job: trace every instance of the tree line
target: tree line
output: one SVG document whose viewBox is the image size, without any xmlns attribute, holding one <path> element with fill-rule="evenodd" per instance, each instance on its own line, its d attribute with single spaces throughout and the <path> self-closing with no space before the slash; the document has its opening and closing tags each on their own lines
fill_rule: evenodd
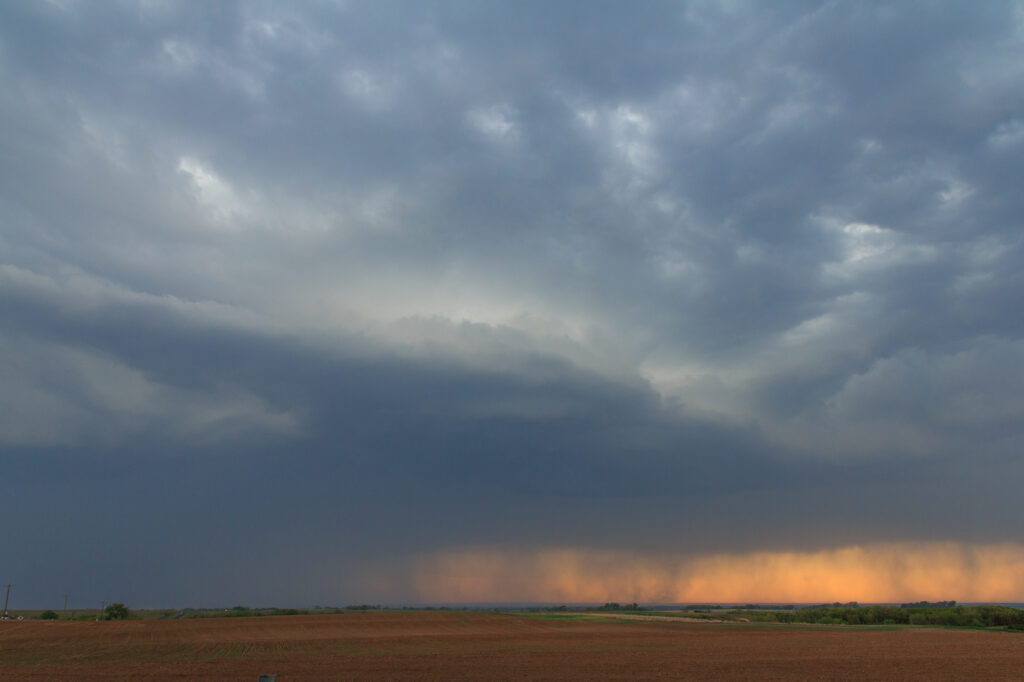
<svg viewBox="0 0 1024 682">
<path fill-rule="evenodd" d="M 992 627 L 1005 627 L 1024 630 L 1024 610 L 992 605 L 972 606 L 917 606 L 835 606 L 806 608 L 790 611 L 734 612 L 752 621 L 763 622 L 859 625 L 914 625 Z"/>
</svg>

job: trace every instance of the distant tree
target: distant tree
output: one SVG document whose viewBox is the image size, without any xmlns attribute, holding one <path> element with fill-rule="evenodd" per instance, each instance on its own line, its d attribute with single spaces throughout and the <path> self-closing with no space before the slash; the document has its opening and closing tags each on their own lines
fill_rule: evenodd
<svg viewBox="0 0 1024 682">
<path fill-rule="evenodd" d="M 616 602 L 609 602 L 600 607 L 597 607 L 596 610 L 601 611 L 633 611 L 644 610 L 636 603 L 621 604 Z"/>
<path fill-rule="evenodd" d="M 46 610 L 40 614 L 39 618 L 43 620 L 57 620 L 59 617 L 57 613 L 51 610 Z"/>
<path fill-rule="evenodd" d="M 123 603 L 113 603 L 106 607 L 104 611 L 104 620 L 123 620 L 129 617 L 129 611 Z"/>
</svg>

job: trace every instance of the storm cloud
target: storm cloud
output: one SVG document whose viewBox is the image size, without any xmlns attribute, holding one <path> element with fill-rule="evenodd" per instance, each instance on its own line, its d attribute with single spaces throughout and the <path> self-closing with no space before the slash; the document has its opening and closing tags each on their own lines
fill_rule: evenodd
<svg viewBox="0 0 1024 682">
<path fill-rule="evenodd" d="M 977 567 L 992 555 L 1020 563 L 1024 418 L 1024 250 L 1020 218 L 1024 211 L 1024 10 L 1020 3 L 567 3 L 87 3 L 9 2 L 0 7 L 0 474 L 6 508 L 0 565 L 25 607 L 51 607 L 68 591 L 85 607 L 109 598 L 139 606 L 387 601 L 676 598 L 801 599 L 783 580 L 736 587 L 740 566 L 787 556 L 817 575 L 852 576 L 879 556 L 922 570 L 941 556 L 985 599 L 1024 600 L 1018 583 Z M 805 596 L 809 599 L 958 599 L 955 576 L 894 585 L 884 572 Z M 589 564 L 606 565 L 614 579 L 595 584 Z"/>
</svg>

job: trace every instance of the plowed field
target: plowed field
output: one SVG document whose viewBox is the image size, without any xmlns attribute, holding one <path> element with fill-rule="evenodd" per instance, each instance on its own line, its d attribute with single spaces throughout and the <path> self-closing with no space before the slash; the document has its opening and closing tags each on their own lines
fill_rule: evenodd
<svg viewBox="0 0 1024 682">
<path fill-rule="evenodd" d="M 550 619 L 531 616 L 451 612 L 410 612 L 281 617 L 86 623 L 56 622 L 0 623 L 0 678 L 15 680 L 256 680 L 262 674 L 276 674 L 278 681 L 379 679 L 396 680 L 509 679 L 553 680 L 668 679 L 752 680 L 795 679 L 910 679 L 931 680 L 1024 679 L 1024 634 L 966 630 L 912 629 L 877 630 L 848 627 L 806 627 L 598 619 Z"/>
</svg>

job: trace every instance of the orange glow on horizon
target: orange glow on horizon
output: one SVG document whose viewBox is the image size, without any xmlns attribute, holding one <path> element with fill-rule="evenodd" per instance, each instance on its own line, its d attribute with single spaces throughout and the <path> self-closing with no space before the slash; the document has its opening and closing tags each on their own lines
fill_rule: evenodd
<svg viewBox="0 0 1024 682">
<path fill-rule="evenodd" d="M 807 552 L 756 552 L 743 554 L 687 555 L 646 555 L 619 550 L 471 548 L 439 552 L 419 560 L 412 569 L 412 584 L 420 599 L 430 602 L 659 602 L 663 603 L 764 602 L 818 603 L 839 601 L 892 602 L 953 599 L 959 601 L 1024 601 L 1024 545 L 971 545 L 956 543 L 887 543 Z"/>
</svg>

